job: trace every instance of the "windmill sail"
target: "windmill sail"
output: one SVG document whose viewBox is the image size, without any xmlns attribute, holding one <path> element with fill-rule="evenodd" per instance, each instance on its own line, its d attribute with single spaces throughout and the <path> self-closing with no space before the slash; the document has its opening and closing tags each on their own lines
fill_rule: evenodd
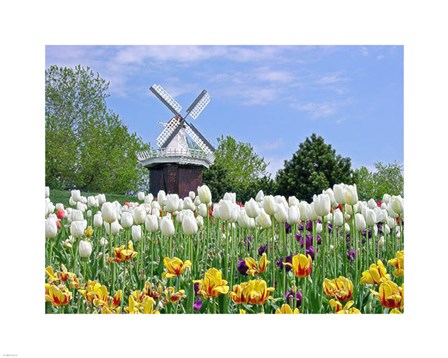
<svg viewBox="0 0 448 358">
<path fill-rule="evenodd" d="M 187 110 L 187 115 L 189 115 L 194 119 L 196 119 L 204 109 L 210 101 L 210 97 L 206 90 L 203 90 L 200 94 Z"/>
<path fill-rule="evenodd" d="M 202 135 L 192 124 L 189 124 L 185 122 L 186 124 L 185 132 L 189 135 L 192 140 L 198 145 L 201 150 L 208 154 L 212 154 L 215 150 L 214 148 Z"/>
<path fill-rule="evenodd" d="M 175 136 L 182 126 L 181 125 L 181 121 L 178 120 L 177 117 L 175 117 L 169 121 L 163 130 L 157 138 L 157 141 L 156 139 L 157 145 L 161 148 L 165 146 L 169 143 L 168 139 L 171 138 L 172 140 L 172 135 Z"/>
<path fill-rule="evenodd" d="M 176 115 L 180 115 L 180 112 L 182 108 L 180 104 L 172 98 L 170 94 L 165 90 L 164 90 L 162 86 L 155 84 L 154 85 L 150 87 L 150 89 L 162 103 L 164 103 L 167 108 Z"/>
</svg>

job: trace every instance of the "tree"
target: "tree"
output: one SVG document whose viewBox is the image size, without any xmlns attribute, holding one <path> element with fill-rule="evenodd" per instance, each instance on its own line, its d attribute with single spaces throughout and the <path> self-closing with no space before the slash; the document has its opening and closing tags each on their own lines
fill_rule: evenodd
<svg viewBox="0 0 448 358">
<path fill-rule="evenodd" d="M 351 166 L 351 159 L 342 157 L 335 152 L 331 145 L 325 144 L 323 138 L 313 133 L 310 138 L 306 138 L 304 142 L 300 144 L 298 149 L 293 155 L 292 159 L 284 162 L 284 168 L 278 171 L 276 177 L 277 193 L 286 196 L 295 196 L 302 200 L 311 201 L 314 194 L 318 194 L 337 183 L 351 184 L 353 182 Z"/>
<path fill-rule="evenodd" d="M 358 196 L 360 200 L 368 200 L 372 198 L 376 200 L 381 200 L 384 194 L 395 195 L 404 195 L 403 191 L 404 187 L 403 166 L 395 161 L 394 162 L 386 165 L 380 162 L 375 163 L 375 171 L 370 171 L 364 166 L 354 171 L 354 177 L 358 192 Z"/>
<path fill-rule="evenodd" d="M 268 165 L 263 158 L 256 154 L 252 146 L 248 143 L 238 142 L 230 136 L 224 137 L 217 138 L 218 144 L 215 154 L 215 159 L 214 164 L 203 172 L 203 182 L 208 185 L 214 198 L 222 198 L 226 192 L 235 192 L 237 196 L 237 200 L 242 201 L 248 200 L 250 197 L 254 197 L 259 190 L 272 185 L 272 181 L 266 171 Z"/>
<path fill-rule="evenodd" d="M 46 169 L 46 185 L 55 188 L 64 189 L 77 188 L 83 190 L 121 193 L 138 190 L 142 186 L 144 176 L 148 172 L 138 163 L 136 152 L 140 150 L 149 149 L 149 145 L 143 143 L 141 139 L 134 134 L 130 134 L 117 115 L 107 108 L 106 101 L 109 83 L 96 74 L 88 67 L 84 68 L 80 66 L 73 68 L 50 66 L 46 71 L 45 93 L 46 99 L 45 103 L 46 133 L 45 139 Z"/>
</svg>

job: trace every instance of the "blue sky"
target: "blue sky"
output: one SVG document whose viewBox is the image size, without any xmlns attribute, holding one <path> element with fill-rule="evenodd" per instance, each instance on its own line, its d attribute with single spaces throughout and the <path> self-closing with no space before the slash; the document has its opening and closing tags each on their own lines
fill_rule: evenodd
<svg viewBox="0 0 448 358">
<path fill-rule="evenodd" d="M 194 124 L 213 145 L 217 144 L 217 137 L 229 135 L 240 141 L 250 143 L 257 153 L 270 163 L 268 170 L 273 174 L 283 166 L 284 160 L 289 160 L 302 142 L 313 133 L 320 135 L 342 156 L 351 158 L 353 167 L 367 166 L 371 170 L 376 162 L 390 163 L 394 161 L 403 163 L 404 148 L 403 119 L 403 46 L 264 46 L 46 46 L 46 66 L 53 65 L 73 67 L 78 64 L 89 67 L 110 83 L 109 90 L 108 107 L 116 113 L 130 130 L 154 146 L 161 129 L 158 121 L 167 121 L 172 114 L 148 89 L 155 83 L 162 85 L 182 106 L 184 112 L 202 89 L 207 89 L 212 100 Z"/>
</svg>

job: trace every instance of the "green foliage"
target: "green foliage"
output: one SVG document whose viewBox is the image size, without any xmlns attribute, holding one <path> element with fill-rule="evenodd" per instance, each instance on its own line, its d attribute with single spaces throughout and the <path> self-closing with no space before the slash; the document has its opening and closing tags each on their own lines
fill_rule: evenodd
<svg viewBox="0 0 448 358">
<path fill-rule="evenodd" d="M 294 153 L 292 159 L 284 162 L 284 168 L 278 171 L 276 178 L 276 187 L 277 193 L 287 197 L 293 195 L 302 200 L 311 201 L 314 194 L 317 194 L 337 183 L 342 183 L 350 184 L 353 182 L 350 158 L 344 158 L 336 154 L 335 150 L 329 145 L 324 143 L 324 138 L 313 133 L 310 138 L 306 138 L 304 142 L 299 145 L 299 149 Z"/>
<path fill-rule="evenodd" d="M 368 200 L 372 198 L 376 200 L 381 200 L 384 194 L 405 196 L 403 191 L 404 187 L 403 166 L 396 162 L 386 165 L 378 161 L 375 165 L 375 171 L 370 171 L 364 166 L 354 171 L 354 177 L 358 192 L 358 196 L 360 200 Z"/>
<path fill-rule="evenodd" d="M 244 201 L 255 196 L 258 191 L 268 188 L 273 183 L 266 171 L 268 165 L 263 158 L 256 154 L 252 146 L 247 143 L 238 142 L 230 136 L 224 137 L 217 138 L 218 144 L 215 154 L 215 162 L 211 167 L 203 172 L 203 182 L 208 185 L 214 198 L 222 198 L 226 192 L 235 192 L 239 201 Z"/>
<path fill-rule="evenodd" d="M 93 73 L 89 67 L 61 68 L 57 66 L 50 66 L 46 71 L 46 93 L 45 109 L 46 125 L 46 185 L 52 188 L 65 189 L 76 188 L 89 191 L 123 193 L 144 188 L 147 171 L 137 162 L 136 151 L 149 149 L 149 145 L 143 143 L 141 139 L 134 134 L 129 133 L 127 127 L 123 125 L 117 115 L 107 109 L 106 100 L 109 83 Z"/>
</svg>

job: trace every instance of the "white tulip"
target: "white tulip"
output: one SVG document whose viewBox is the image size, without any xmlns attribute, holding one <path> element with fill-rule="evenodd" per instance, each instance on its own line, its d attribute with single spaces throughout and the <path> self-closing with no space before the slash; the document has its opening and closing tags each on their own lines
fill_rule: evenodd
<svg viewBox="0 0 448 358">
<path fill-rule="evenodd" d="M 112 235 L 116 235 L 119 234 L 120 231 L 124 229 L 123 228 L 118 221 L 118 219 L 110 224 L 110 228 Z"/>
<path fill-rule="evenodd" d="M 292 205 L 298 206 L 300 202 L 295 196 L 290 196 L 288 199 L 288 205 L 290 206 L 294 206 Z"/>
<path fill-rule="evenodd" d="M 197 224 L 199 228 L 203 228 L 204 224 L 204 220 L 202 216 L 197 216 L 196 219 Z"/>
<path fill-rule="evenodd" d="M 262 209 L 259 214 L 256 218 L 255 220 L 257 225 L 261 226 L 263 229 L 271 227 L 271 220 L 269 215 Z"/>
<path fill-rule="evenodd" d="M 179 208 L 179 204 L 180 200 L 178 195 L 176 194 L 168 194 L 166 197 L 166 199 L 165 210 L 172 213 L 173 212 L 177 211 Z"/>
<path fill-rule="evenodd" d="M 121 218 L 121 224 L 123 228 L 128 228 L 132 226 L 133 224 L 133 215 L 129 212 L 123 212 Z"/>
<path fill-rule="evenodd" d="M 387 204 L 390 203 L 391 199 L 391 196 L 388 194 L 384 194 L 383 197 L 382 202 Z"/>
<path fill-rule="evenodd" d="M 250 218 L 255 218 L 258 216 L 260 209 L 258 204 L 252 197 L 250 200 L 245 203 L 245 207 L 246 213 Z"/>
<path fill-rule="evenodd" d="M 307 212 L 308 214 L 309 208 L 309 203 L 308 203 L 305 201 L 301 201 L 298 206 L 300 215 L 300 220 L 304 221 L 308 219 Z"/>
<path fill-rule="evenodd" d="M 294 205 L 293 205 L 288 208 L 288 212 L 287 223 L 291 225 L 298 224 L 300 219 L 300 212 L 298 206 Z"/>
<path fill-rule="evenodd" d="M 194 191 L 190 191 L 188 196 L 189 196 L 192 201 L 194 201 L 194 200 L 196 196 L 195 192 Z"/>
<path fill-rule="evenodd" d="M 205 204 L 204 203 L 200 203 L 197 209 L 198 213 L 199 216 L 203 217 L 207 217 L 208 215 L 208 210 Z"/>
<path fill-rule="evenodd" d="M 385 242 L 385 240 L 383 236 L 381 236 L 380 240 L 378 242 L 378 247 L 381 248 L 384 246 Z"/>
<path fill-rule="evenodd" d="M 240 227 L 244 228 L 248 228 L 249 226 L 249 222 L 250 218 L 247 214 L 246 210 L 242 208 L 238 211 L 238 218 L 237 220 Z"/>
<path fill-rule="evenodd" d="M 375 209 L 377 206 L 377 204 L 375 200 L 374 199 L 370 199 L 367 203 L 367 206 L 371 209 Z"/>
<path fill-rule="evenodd" d="M 389 235 L 391 230 L 389 226 L 386 224 L 384 224 L 383 227 L 383 232 L 387 235 Z"/>
<path fill-rule="evenodd" d="M 194 203 L 197 208 L 200 204 L 202 204 L 200 200 L 199 196 L 196 196 L 194 200 Z M 205 203 L 204 205 L 206 205 Z"/>
<path fill-rule="evenodd" d="M 259 190 L 255 198 L 256 201 L 259 202 L 263 201 L 264 197 L 264 194 L 262 190 Z"/>
<path fill-rule="evenodd" d="M 367 208 L 366 211 L 365 217 L 366 219 L 366 223 L 368 226 L 372 226 L 376 224 L 377 220 L 376 215 L 374 210 L 372 209 Z"/>
<path fill-rule="evenodd" d="M 399 215 L 403 214 L 404 208 L 404 201 L 402 197 L 400 196 L 392 196 L 391 199 L 391 206 L 393 211 Z"/>
<path fill-rule="evenodd" d="M 135 208 L 134 208 L 133 212 L 132 210 L 133 221 L 135 224 L 140 225 L 144 223 L 145 222 L 146 214 L 146 208 L 143 206 L 139 206 Z"/>
<path fill-rule="evenodd" d="M 266 213 L 271 216 L 274 215 L 274 214 L 276 210 L 276 204 L 275 199 L 272 195 L 268 195 L 264 197 L 263 202 L 263 208 Z"/>
<path fill-rule="evenodd" d="M 230 193 L 226 192 L 224 195 L 223 200 L 227 200 L 233 203 L 236 203 L 236 193 Z"/>
<path fill-rule="evenodd" d="M 87 201 L 87 206 L 90 208 L 95 207 L 99 207 L 98 201 L 96 197 L 92 196 L 88 196 Z"/>
<path fill-rule="evenodd" d="M 343 215 L 339 208 L 337 208 L 333 213 L 333 220 L 334 224 L 336 227 L 340 227 L 342 226 L 344 222 Z"/>
<path fill-rule="evenodd" d="M 342 183 L 340 184 L 335 184 L 333 187 L 333 191 L 336 203 L 343 205 L 346 203 L 346 185 Z"/>
<path fill-rule="evenodd" d="M 104 221 L 110 224 L 111 223 L 117 220 L 118 216 L 117 211 L 115 208 L 114 204 L 109 202 L 106 202 L 102 204 L 101 212 L 103 220 Z"/>
<path fill-rule="evenodd" d="M 77 238 L 79 238 L 83 236 L 85 231 L 87 227 L 87 221 L 83 220 L 84 221 L 73 221 L 70 226 L 70 232 L 72 237 L 76 239 Z"/>
<path fill-rule="evenodd" d="M 395 218 L 391 217 L 390 216 L 387 220 L 387 222 L 388 226 L 392 229 L 396 227 L 396 223 Z"/>
<path fill-rule="evenodd" d="M 72 190 L 71 193 L 71 197 L 75 203 L 76 202 L 81 201 L 81 195 L 80 190 Z"/>
<path fill-rule="evenodd" d="M 145 219 L 145 228 L 150 232 L 154 232 L 158 231 L 159 226 L 158 225 L 158 215 L 147 215 Z"/>
<path fill-rule="evenodd" d="M 362 230 L 366 229 L 366 223 L 365 219 L 363 215 L 359 213 L 356 213 L 355 216 L 355 226 L 358 231 L 362 231 Z"/>
<path fill-rule="evenodd" d="M 45 220 L 45 234 L 46 238 L 51 239 L 56 237 L 57 233 L 57 226 L 56 221 L 54 217 L 50 217 Z"/>
<path fill-rule="evenodd" d="M 100 211 L 98 211 L 94 216 L 93 220 L 93 224 L 95 228 L 101 227 L 103 225 L 103 221 L 102 216 Z"/>
<path fill-rule="evenodd" d="M 191 197 L 185 197 L 183 203 L 183 207 L 184 209 L 188 209 L 192 211 L 195 211 L 196 208 Z"/>
<path fill-rule="evenodd" d="M 346 232 L 350 232 L 350 225 L 347 223 L 345 223 L 344 226 Z"/>
<path fill-rule="evenodd" d="M 153 195 L 150 193 L 144 197 L 144 203 L 146 204 L 150 204 L 154 199 Z"/>
<path fill-rule="evenodd" d="M 166 194 L 164 190 L 160 190 L 157 195 L 157 201 L 161 207 L 165 206 L 166 202 Z"/>
<path fill-rule="evenodd" d="M 57 210 L 61 210 L 59 209 L 64 210 L 65 210 L 64 205 L 65 204 L 60 203 L 56 203 L 55 208 Z"/>
<path fill-rule="evenodd" d="M 77 201 L 76 208 L 79 210 L 83 212 L 85 212 L 87 209 L 87 205 L 79 201 L 78 203 Z"/>
<path fill-rule="evenodd" d="M 288 220 L 288 215 L 287 206 L 286 206 L 283 204 L 276 204 L 276 207 L 274 215 L 276 220 L 281 223 L 283 223 Z"/>
<path fill-rule="evenodd" d="M 219 204 L 219 218 L 222 220 L 227 221 L 231 219 L 232 215 L 232 204 L 230 201 L 226 200 L 221 200 Z"/>
<path fill-rule="evenodd" d="M 85 258 L 87 258 L 91 255 L 92 251 L 92 243 L 88 241 L 82 240 L 80 240 L 78 250 L 80 257 Z"/>
<path fill-rule="evenodd" d="M 133 225 L 131 230 L 132 234 L 132 239 L 137 242 L 137 241 L 141 240 L 142 236 L 142 232 L 141 227 L 140 225 Z"/>
<path fill-rule="evenodd" d="M 106 199 L 105 194 L 98 194 L 96 197 L 99 206 L 106 202 Z"/>
<path fill-rule="evenodd" d="M 71 210 L 70 218 L 70 222 L 75 221 L 80 221 L 84 220 L 83 212 L 82 211 L 77 209 L 72 209 L 74 210 Z"/>
<path fill-rule="evenodd" d="M 86 215 L 87 218 L 90 218 L 92 215 L 92 211 L 91 210 L 87 210 Z"/>
<path fill-rule="evenodd" d="M 358 196 L 356 184 L 352 185 L 347 185 L 346 188 L 346 204 L 351 205 L 355 205 L 358 201 Z"/>
<path fill-rule="evenodd" d="M 307 218 L 313 221 L 317 220 L 319 217 L 316 212 L 315 209 L 315 203 L 313 202 L 306 207 L 307 211 L 306 216 L 307 214 Z"/>
<path fill-rule="evenodd" d="M 102 237 L 99 242 L 99 243 L 101 247 L 107 245 L 108 243 L 108 241 L 103 237 Z"/>
<path fill-rule="evenodd" d="M 137 197 L 139 201 L 143 201 L 145 198 L 145 193 L 141 191 L 139 193 L 138 191 Z"/>
<path fill-rule="evenodd" d="M 198 225 L 196 220 L 194 216 L 192 215 L 188 215 L 188 214 L 184 216 L 182 223 L 182 229 L 185 235 L 187 235 L 187 236 L 196 234 L 198 230 Z"/>
<path fill-rule="evenodd" d="M 203 185 L 197 188 L 198 195 L 200 199 L 201 203 L 203 203 L 207 205 L 211 204 L 212 200 L 212 197 L 211 192 L 207 185 Z"/>
<path fill-rule="evenodd" d="M 331 207 L 331 201 L 330 197 L 326 194 L 321 194 L 317 195 L 313 196 L 314 209 L 317 215 L 322 217 L 328 215 L 330 211 Z"/>
<path fill-rule="evenodd" d="M 322 194 L 328 195 L 330 199 L 330 203 L 332 207 L 336 207 L 338 204 L 336 202 L 333 190 L 331 188 L 327 188 L 329 189 L 324 190 Z"/>
<path fill-rule="evenodd" d="M 45 186 L 45 198 L 49 198 L 50 194 L 50 190 L 48 186 Z"/>
<path fill-rule="evenodd" d="M 169 237 L 174 235 L 175 233 L 174 223 L 173 222 L 171 218 L 167 216 L 166 216 L 162 218 L 160 224 L 160 228 L 162 235 Z"/>
<path fill-rule="evenodd" d="M 322 223 L 317 222 L 316 225 L 316 233 L 321 233 L 323 229 L 323 227 Z"/>
</svg>

